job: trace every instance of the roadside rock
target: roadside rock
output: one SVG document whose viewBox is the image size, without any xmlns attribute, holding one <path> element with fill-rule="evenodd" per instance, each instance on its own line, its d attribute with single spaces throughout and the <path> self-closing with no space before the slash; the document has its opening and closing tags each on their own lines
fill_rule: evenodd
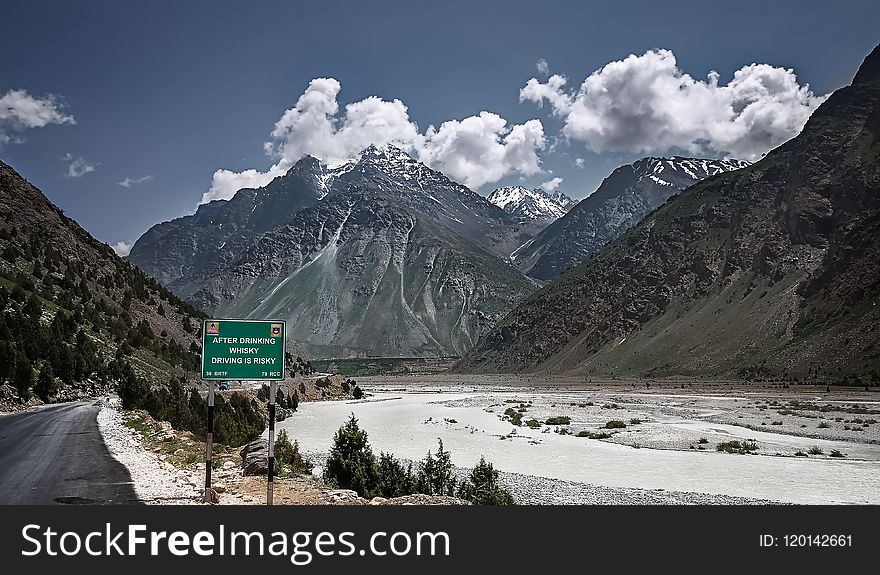
<svg viewBox="0 0 880 575">
<path fill-rule="evenodd" d="M 243 474 L 246 476 L 251 475 L 266 475 L 268 472 L 268 442 L 262 439 L 257 439 L 243 446 L 239 453 L 242 459 Z"/>
<path fill-rule="evenodd" d="M 470 502 L 460 499 L 456 497 L 418 494 L 397 497 L 387 500 L 385 504 L 396 505 L 470 505 Z"/>
<path fill-rule="evenodd" d="M 362 503 L 361 499 L 355 491 L 346 489 L 333 489 L 329 490 L 323 490 L 323 494 L 326 495 L 329 500 L 334 503 Z"/>
</svg>

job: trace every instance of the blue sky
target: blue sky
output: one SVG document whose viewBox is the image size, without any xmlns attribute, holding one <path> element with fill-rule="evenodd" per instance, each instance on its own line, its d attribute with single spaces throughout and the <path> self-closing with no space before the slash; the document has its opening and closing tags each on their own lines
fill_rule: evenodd
<svg viewBox="0 0 880 575">
<path fill-rule="evenodd" d="M 382 101 L 376 114 L 401 113 L 389 103 L 398 98 L 406 108 L 403 127 L 411 152 L 486 194 L 499 185 L 517 183 L 531 186 L 561 178 L 557 188 L 576 198 L 585 197 L 616 166 L 649 154 L 692 153 L 757 157 L 796 129 L 827 93 L 848 83 L 863 58 L 879 40 L 880 3 L 872 2 L 571 2 L 409 2 L 19 2 L 6 5 L 0 27 L 0 96 L 10 109 L 0 120 L 0 155 L 103 242 L 132 242 L 153 224 L 191 212 L 214 185 L 217 197 L 229 197 L 214 172 L 255 170 L 259 178 L 274 166 L 282 170 L 304 150 L 344 152 L 373 132 L 335 133 L 346 121 L 345 106 L 375 95 Z M 339 112 L 329 115 L 331 144 L 317 142 L 323 135 L 303 132 L 301 124 L 279 122 L 317 77 L 337 80 Z M 750 117 L 722 118 L 726 98 L 741 96 L 755 80 L 777 91 L 756 100 Z M 484 162 L 462 167 L 462 153 L 486 144 Z M 620 63 L 594 79 L 591 91 L 579 98 L 579 88 L 588 76 L 612 62 Z M 770 67 L 749 69 L 737 92 L 729 87 L 736 71 L 755 62 Z M 673 120 L 673 128 L 635 114 L 630 105 Z M 662 98 L 668 84 L 685 84 L 686 99 Z M 639 78 L 652 77 L 652 89 L 642 95 Z M 505 138 L 522 125 L 523 143 Z M 567 77 L 566 85 L 551 85 L 554 73 Z M 36 101 L 45 115 L 27 117 Z M 308 119 L 310 111 L 301 106 L 292 116 Z M 534 77 L 533 91 L 523 97 L 520 92 Z M 719 74 L 714 88 L 706 76 L 713 70 Z M 537 70 L 538 60 L 547 61 L 548 69 Z M 271 138 L 277 122 L 283 135 Z"/>
</svg>

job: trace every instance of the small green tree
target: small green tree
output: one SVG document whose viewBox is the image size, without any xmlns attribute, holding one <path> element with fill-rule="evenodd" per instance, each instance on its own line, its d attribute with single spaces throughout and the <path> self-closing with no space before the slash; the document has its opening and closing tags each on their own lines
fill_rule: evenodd
<svg viewBox="0 0 880 575">
<path fill-rule="evenodd" d="M 362 398 L 363 398 L 363 392 L 359 386 L 355 384 L 355 386 L 352 393 L 354 399 L 358 400 Z"/>
<path fill-rule="evenodd" d="M 376 484 L 376 459 L 368 442 L 368 434 L 359 428 L 358 422 L 353 413 L 348 421 L 338 429 L 334 436 L 334 441 L 324 471 L 324 479 L 328 484 L 339 488 L 352 489 L 362 496 L 367 497 L 373 494 Z"/>
<path fill-rule="evenodd" d="M 0 381 L 4 381 L 13 376 L 15 365 L 15 349 L 12 343 L 7 341 L 0 341 Z"/>
<path fill-rule="evenodd" d="M 407 468 L 390 453 L 381 453 L 379 459 L 377 469 L 377 483 L 376 492 L 380 495 L 387 498 L 396 497 L 411 494 L 415 491 L 415 479 L 413 475 L 411 463 Z"/>
<path fill-rule="evenodd" d="M 286 431 L 282 429 L 275 442 L 275 470 L 280 475 L 285 465 L 293 474 L 304 473 L 306 474 L 311 473 L 313 467 L 311 463 L 303 457 L 299 449 L 298 443 L 295 439 L 292 444 Z"/>
<path fill-rule="evenodd" d="M 150 401 L 150 397 L 152 393 L 150 386 L 143 380 L 138 378 L 128 363 L 123 368 L 123 375 L 118 385 L 117 392 L 120 398 L 122 404 L 122 408 L 127 410 L 134 409 L 144 409 Z"/>
<path fill-rule="evenodd" d="M 31 396 L 31 388 L 34 383 L 34 371 L 29 361 L 24 353 L 20 350 L 16 352 L 15 368 L 14 385 L 17 390 L 20 397 L 23 401 L 29 400 Z"/>
<path fill-rule="evenodd" d="M 56 395 L 60 387 L 58 381 L 55 377 L 51 365 L 45 361 L 41 365 L 40 370 L 34 388 L 34 393 L 45 402 L 47 402 Z"/>
<path fill-rule="evenodd" d="M 511 505 L 515 503 L 512 494 L 498 484 L 498 471 L 494 469 L 491 463 L 487 463 L 482 456 L 480 462 L 474 467 L 466 480 L 461 483 L 457 493 L 458 497 L 479 505 Z"/>
<path fill-rule="evenodd" d="M 453 495 L 456 481 L 454 477 L 450 453 L 444 449 L 442 440 L 438 440 L 439 447 L 435 458 L 429 450 L 427 455 L 419 464 L 419 470 L 417 480 L 417 490 L 421 493 L 429 495 Z"/>
</svg>

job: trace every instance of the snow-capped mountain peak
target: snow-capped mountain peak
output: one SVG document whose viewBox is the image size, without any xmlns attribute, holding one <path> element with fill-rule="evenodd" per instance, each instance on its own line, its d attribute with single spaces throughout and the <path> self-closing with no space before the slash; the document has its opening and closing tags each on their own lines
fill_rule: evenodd
<svg viewBox="0 0 880 575">
<path fill-rule="evenodd" d="M 499 207 L 517 218 L 533 220 L 541 219 L 554 220 L 565 214 L 576 202 L 561 192 L 547 192 L 539 188 L 531 189 L 520 186 L 507 186 L 495 189 L 487 198 L 489 202 Z"/>
<path fill-rule="evenodd" d="M 682 177 L 697 181 L 722 173 L 742 168 L 752 164 L 745 160 L 731 159 L 715 160 L 717 159 L 690 158 L 677 156 L 669 157 L 650 157 L 641 159 L 633 164 L 634 170 L 640 179 L 646 178 L 662 186 L 673 186 L 677 185 L 672 180 L 678 180 Z M 670 177 L 673 173 L 677 177 Z"/>
</svg>

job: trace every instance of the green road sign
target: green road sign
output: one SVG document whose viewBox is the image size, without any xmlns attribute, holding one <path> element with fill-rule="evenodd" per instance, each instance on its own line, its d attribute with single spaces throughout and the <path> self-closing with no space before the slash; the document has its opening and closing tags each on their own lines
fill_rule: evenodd
<svg viewBox="0 0 880 575">
<path fill-rule="evenodd" d="M 208 319 L 204 321 L 202 333 L 202 378 L 209 380 L 284 380 L 285 339 L 286 327 L 284 320 L 259 321 L 248 320 Z"/>
</svg>

